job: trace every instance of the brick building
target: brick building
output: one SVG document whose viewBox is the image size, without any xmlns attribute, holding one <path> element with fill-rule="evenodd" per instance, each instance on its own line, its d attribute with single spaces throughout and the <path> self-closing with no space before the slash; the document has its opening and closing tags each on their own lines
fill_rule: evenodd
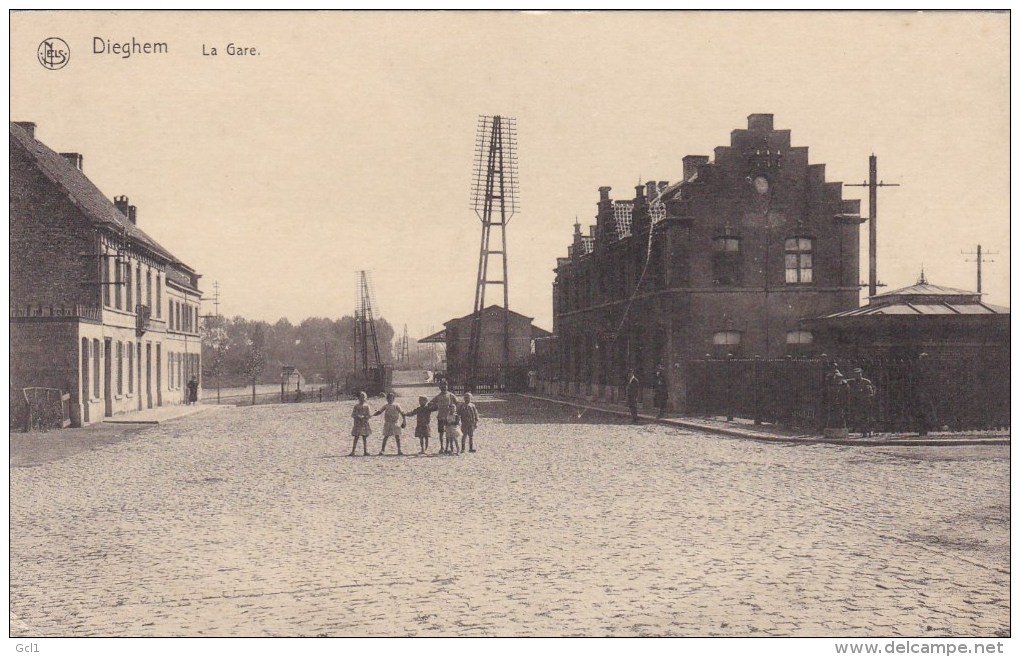
<svg viewBox="0 0 1020 657">
<path fill-rule="evenodd" d="M 566 258 L 558 258 L 553 293 L 557 381 L 549 391 L 611 400 L 619 398 L 620 386 L 628 368 L 635 368 L 642 382 L 649 382 L 657 362 L 670 367 L 671 400 L 680 409 L 684 406 L 685 360 L 716 356 L 777 358 L 798 350 L 813 337 L 798 321 L 858 307 L 860 201 L 842 199 L 842 183 L 826 181 L 824 164 L 809 164 L 807 147 L 791 146 L 790 130 L 775 130 L 772 114 L 749 115 L 747 129 L 733 130 L 729 145 L 715 148 L 714 157 L 691 155 L 682 158 L 682 179 L 674 184 L 662 181 L 636 186 L 633 199 L 611 199 L 609 187 L 600 187 L 596 223 L 585 234 L 578 223 Z"/>
<path fill-rule="evenodd" d="M 482 310 L 479 337 L 478 366 L 486 375 L 504 366 L 510 371 L 522 370 L 526 373 L 533 351 L 532 345 L 535 340 L 550 337 L 550 332 L 533 325 L 533 319 L 497 305 L 490 305 Z M 444 323 L 445 328 L 441 331 L 421 339 L 420 343 L 444 343 L 447 359 L 447 375 L 452 384 L 459 387 L 464 385 L 468 376 L 471 340 L 475 313 L 453 319 Z M 509 361 L 504 358 L 504 326 L 507 330 Z"/>
<path fill-rule="evenodd" d="M 200 377 L 199 275 L 138 228 L 138 212 L 125 195 L 108 200 L 83 173 L 83 157 L 77 153 L 57 153 L 36 139 L 34 123 L 10 124 L 10 330 L 12 392 L 28 387 L 57 388 L 71 395 L 71 422 L 78 427 L 120 413 L 184 402 L 190 376 Z"/>
</svg>

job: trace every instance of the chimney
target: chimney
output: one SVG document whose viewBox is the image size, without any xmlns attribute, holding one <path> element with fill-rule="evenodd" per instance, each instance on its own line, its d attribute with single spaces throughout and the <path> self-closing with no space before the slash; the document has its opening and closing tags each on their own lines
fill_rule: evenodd
<svg viewBox="0 0 1020 657">
<path fill-rule="evenodd" d="M 137 224 L 136 206 L 130 205 L 128 208 L 128 217 L 129 221 L 133 224 Z"/>
<path fill-rule="evenodd" d="M 748 130 L 755 131 L 773 131 L 773 114 L 752 114 L 748 116 Z"/>
<path fill-rule="evenodd" d="M 646 184 L 646 195 L 649 201 L 653 201 L 656 196 L 656 181 L 648 181 Z"/>
<path fill-rule="evenodd" d="M 709 157 L 701 155 L 687 155 L 682 159 L 683 165 L 683 179 L 686 183 L 696 173 L 699 167 L 709 162 Z"/>
<path fill-rule="evenodd" d="M 128 197 L 124 196 L 118 196 L 114 198 L 114 205 L 123 215 L 128 216 L 129 210 Z"/>
<path fill-rule="evenodd" d="M 605 201 L 609 200 L 609 192 L 611 191 L 611 187 L 607 186 L 603 186 L 598 188 L 600 195 L 600 201 Z"/>
<path fill-rule="evenodd" d="M 78 170 L 83 172 L 83 157 L 80 153 L 66 152 L 67 153 L 59 153 L 64 159 Z"/>
<path fill-rule="evenodd" d="M 645 197 L 645 185 L 637 185 L 635 188 L 635 203 L 641 202 Z"/>
<path fill-rule="evenodd" d="M 36 124 L 33 122 L 14 122 L 14 124 L 20 127 L 27 133 L 30 138 L 35 139 L 35 134 Z"/>
</svg>

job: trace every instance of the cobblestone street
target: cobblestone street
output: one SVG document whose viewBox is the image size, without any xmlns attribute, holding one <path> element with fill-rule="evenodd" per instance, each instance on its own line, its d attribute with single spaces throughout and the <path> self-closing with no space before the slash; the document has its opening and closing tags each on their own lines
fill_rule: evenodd
<svg viewBox="0 0 1020 657">
<path fill-rule="evenodd" d="M 523 636 L 540 635 L 799 636 L 991 636 L 1009 633 L 1009 446 L 885 448 L 768 444 L 704 435 L 656 425 L 630 426 L 617 418 L 531 400 L 481 398 L 477 453 L 458 456 L 348 458 L 351 402 L 255 406 L 208 412 L 135 433 L 129 439 L 11 472 L 11 633 L 32 636 Z M 380 449 L 382 421 L 373 419 L 372 454 Z M 403 389 L 400 403 L 409 411 L 420 389 Z M 417 453 L 417 440 L 404 437 L 404 452 Z"/>
</svg>

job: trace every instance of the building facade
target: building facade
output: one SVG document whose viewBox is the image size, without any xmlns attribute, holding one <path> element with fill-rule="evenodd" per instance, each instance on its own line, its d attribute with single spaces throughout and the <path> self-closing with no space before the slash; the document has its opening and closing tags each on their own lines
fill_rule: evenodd
<svg viewBox="0 0 1020 657">
<path fill-rule="evenodd" d="M 80 153 L 57 153 L 35 138 L 36 124 L 24 122 L 10 124 L 10 311 L 12 392 L 29 387 L 55 388 L 69 394 L 71 422 L 77 427 L 119 414 L 185 401 L 189 377 L 201 377 L 199 321 L 200 304 L 199 275 L 137 227 L 138 211 L 123 195 L 111 201 L 85 176 Z"/>
<path fill-rule="evenodd" d="M 556 388 L 550 391 L 615 400 L 629 368 L 648 385 L 658 363 L 668 368 L 672 405 L 682 410 L 685 391 L 684 361 L 707 357 L 780 357 L 796 352 L 813 339 L 799 321 L 858 307 L 860 201 L 842 199 L 842 183 L 826 181 L 824 164 L 809 164 L 807 147 L 791 146 L 790 130 L 775 130 L 772 114 L 749 115 L 747 128 L 732 131 L 729 145 L 715 148 L 714 157 L 691 155 L 682 158 L 682 180 L 673 184 L 663 181 L 638 185 L 632 199 L 612 200 L 610 187 L 600 187 L 595 224 L 585 234 L 578 223 L 566 258 L 558 259 L 553 286 Z"/>
</svg>

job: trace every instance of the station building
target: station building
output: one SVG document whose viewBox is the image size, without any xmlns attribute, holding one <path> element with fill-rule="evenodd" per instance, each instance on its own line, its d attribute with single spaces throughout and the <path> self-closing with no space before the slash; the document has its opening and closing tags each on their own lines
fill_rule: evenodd
<svg viewBox="0 0 1020 657">
<path fill-rule="evenodd" d="M 669 368 L 672 406 L 683 410 L 685 390 L 685 361 L 717 357 L 779 358 L 802 351 L 814 338 L 799 320 L 858 308 L 860 201 L 842 199 L 842 183 L 827 181 L 824 164 L 810 164 L 807 146 L 792 146 L 790 130 L 775 130 L 772 114 L 751 114 L 746 129 L 732 130 L 729 145 L 716 148 L 713 157 L 698 155 L 683 156 L 681 176 L 678 182 L 650 181 L 636 187 L 632 198 L 613 199 L 610 186 L 600 187 L 594 225 L 585 230 L 577 223 L 567 257 L 558 258 L 553 286 L 555 382 L 543 382 L 550 392 L 612 401 L 620 398 L 627 371 L 632 368 L 647 386 L 657 365 Z"/>
</svg>

